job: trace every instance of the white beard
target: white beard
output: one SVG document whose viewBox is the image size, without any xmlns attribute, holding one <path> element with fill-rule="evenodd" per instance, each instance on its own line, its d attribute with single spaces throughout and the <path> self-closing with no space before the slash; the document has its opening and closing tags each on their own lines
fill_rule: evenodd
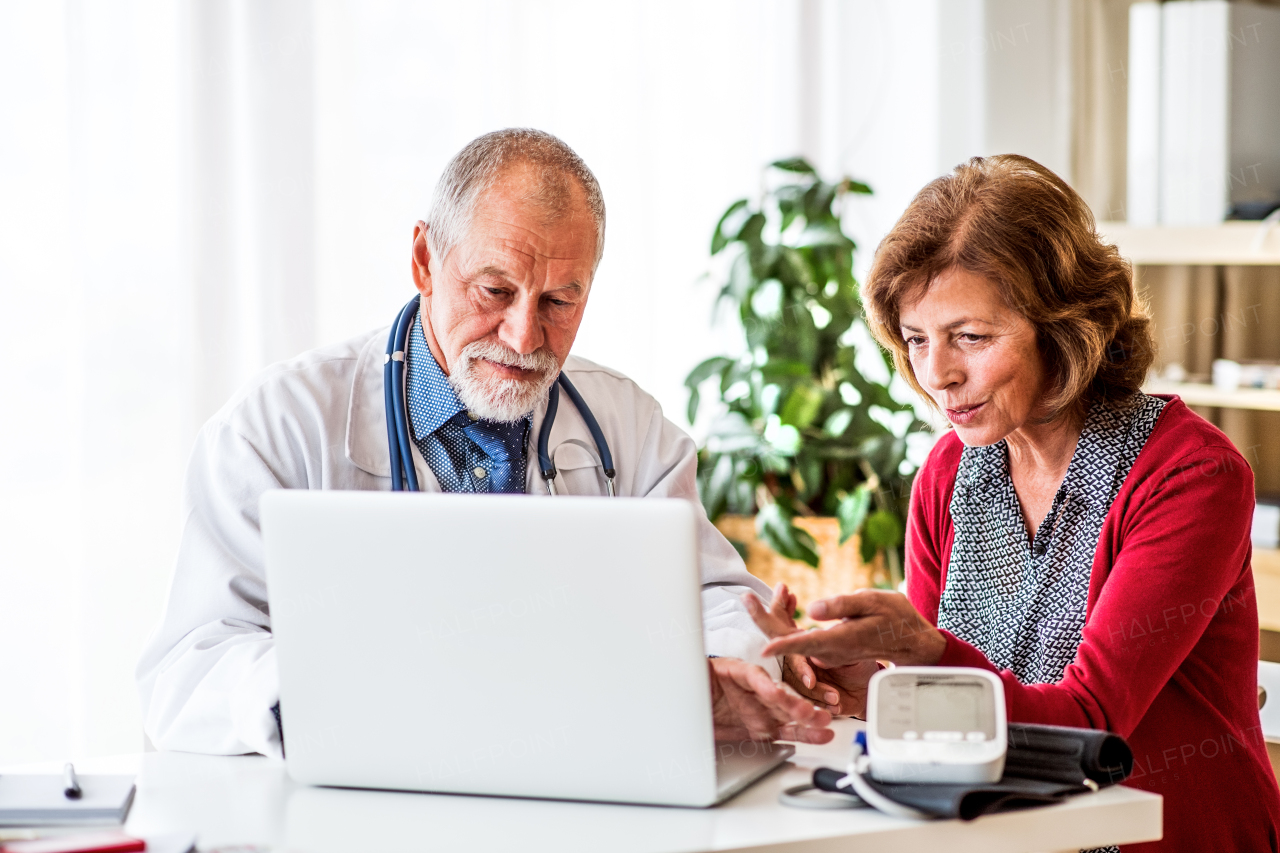
<svg viewBox="0 0 1280 853">
<path fill-rule="evenodd" d="M 560 372 L 560 366 L 552 353 L 541 349 L 527 355 L 522 355 L 496 341 L 475 342 L 464 347 L 448 379 L 463 406 L 472 414 L 484 419 L 499 422 L 515 422 L 531 413 L 542 400 Z M 537 372 L 537 377 L 527 380 L 482 377 L 477 363 L 480 359 Z"/>
</svg>

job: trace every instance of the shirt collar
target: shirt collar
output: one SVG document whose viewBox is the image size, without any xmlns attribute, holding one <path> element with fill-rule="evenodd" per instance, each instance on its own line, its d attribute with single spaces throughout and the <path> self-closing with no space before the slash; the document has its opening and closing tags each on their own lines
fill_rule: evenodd
<svg viewBox="0 0 1280 853">
<path fill-rule="evenodd" d="M 1120 399 L 1098 399 L 1090 406 L 1072 461 L 1064 478 L 1063 489 L 1067 496 L 1088 503 L 1103 512 L 1107 511 L 1149 434 L 1150 426 L 1139 415 L 1154 399 L 1139 391 Z M 1131 446 L 1136 437 L 1136 450 Z"/>
<path fill-rule="evenodd" d="M 406 358 L 406 395 L 412 429 L 415 438 L 422 438 L 435 432 L 445 424 L 466 411 L 436 360 L 424 337 L 420 312 L 412 328 Z"/>
<path fill-rule="evenodd" d="M 1132 463 L 1123 464 L 1135 429 L 1150 429 L 1150 424 L 1142 425 L 1137 414 L 1154 399 L 1139 391 L 1128 397 L 1117 400 L 1100 399 L 1093 402 L 1088 410 L 1076 447 L 1060 488 L 1061 499 L 1080 501 L 1107 511 L 1120 484 L 1113 481 L 1117 474 L 1126 475 Z M 990 500 L 996 491 L 1012 487 L 1006 440 L 988 446 L 964 448 L 963 454 L 971 460 L 964 477 L 957 476 L 957 487 L 974 493 L 979 500 Z M 1138 436 L 1140 450 L 1147 434 Z M 1111 488 L 1097 487 L 1104 482 Z"/>
</svg>

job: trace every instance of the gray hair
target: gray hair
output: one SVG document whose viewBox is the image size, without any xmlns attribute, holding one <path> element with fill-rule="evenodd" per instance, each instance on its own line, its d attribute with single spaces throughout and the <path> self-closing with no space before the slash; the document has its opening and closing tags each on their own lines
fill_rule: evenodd
<svg viewBox="0 0 1280 853">
<path fill-rule="evenodd" d="M 598 266 L 604 248 L 605 208 L 602 193 L 594 174 L 571 148 L 552 134 L 529 128 L 508 128 L 483 135 L 469 143 L 451 160 L 435 187 L 428 222 L 427 241 L 432 254 L 442 261 L 466 234 L 479 201 L 511 167 L 522 165 L 533 169 L 535 185 L 525 199 L 555 219 L 564 214 L 572 201 L 571 178 L 584 192 L 588 207 L 596 223 L 596 252 L 594 265 Z"/>
</svg>

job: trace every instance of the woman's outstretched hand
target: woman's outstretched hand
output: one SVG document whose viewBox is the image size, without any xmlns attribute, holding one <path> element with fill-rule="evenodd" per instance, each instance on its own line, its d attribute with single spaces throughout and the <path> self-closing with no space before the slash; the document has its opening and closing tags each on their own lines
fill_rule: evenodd
<svg viewBox="0 0 1280 853">
<path fill-rule="evenodd" d="M 826 668 L 818 666 L 802 654 L 788 654 L 783 657 L 783 679 L 797 692 L 813 701 L 834 715 L 852 715 L 861 717 L 865 713 L 866 683 L 879 667 L 875 661 L 865 661 L 845 667 Z M 793 619 L 797 601 L 786 585 L 781 583 L 775 588 L 772 604 L 768 608 L 752 593 L 746 593 L 743 597 L 744 604 L 759 628 L 771 639 L 802 633 Z"/>
<path fill-rule="evenodd" d="M 783 582 L 774 587 L 771 605 L 767 607 L 753 592 L 743 594 L 743 602 L 756 624 L 767 637 L 772 639 L 788 635 L 799 630 L 794 620 L 797 599 Z M 786 655 L 783 660 L 782 671 L 784 681 L 799 693 L 833 714 L 840 714 L 841 696 L 837 686 L 823 682 L 803 655 Z"/>
<path fill-rule="evenodd" d="M 773 637 L 762 653 L 766 655 L 806 655 L 815 666 L 827 669 L 880 660 L 905 665 L 934 665 L 941 659 L 946 647 L 945 636 L 923 618 L 903 594 L 891 591 L 864 589 L 851 594 L 819 600 L 810 605 L 809 613 L 816 621 L 841 620 L 830 627 L 809 631 L 795 631 Z"/>
</svg>

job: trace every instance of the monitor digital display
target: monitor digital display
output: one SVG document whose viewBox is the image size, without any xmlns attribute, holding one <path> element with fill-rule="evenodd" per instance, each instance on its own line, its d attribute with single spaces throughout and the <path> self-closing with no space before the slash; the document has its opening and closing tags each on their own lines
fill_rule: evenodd
<svg viewBox="0 0 1280 853">
<path fill-rule="evenodd" d="M 928 732 L 958 733 L 965 738 L 980 731 L 985 739 L 994 739 L 996 735 L 995 711 L 991 686 L 977 679 L 954 676 L 903 676 L 888 679 L 880 688 L 877 704 L 877 729 L 881 737 L 900 739 L 924 738 Z"/>
</svg>

